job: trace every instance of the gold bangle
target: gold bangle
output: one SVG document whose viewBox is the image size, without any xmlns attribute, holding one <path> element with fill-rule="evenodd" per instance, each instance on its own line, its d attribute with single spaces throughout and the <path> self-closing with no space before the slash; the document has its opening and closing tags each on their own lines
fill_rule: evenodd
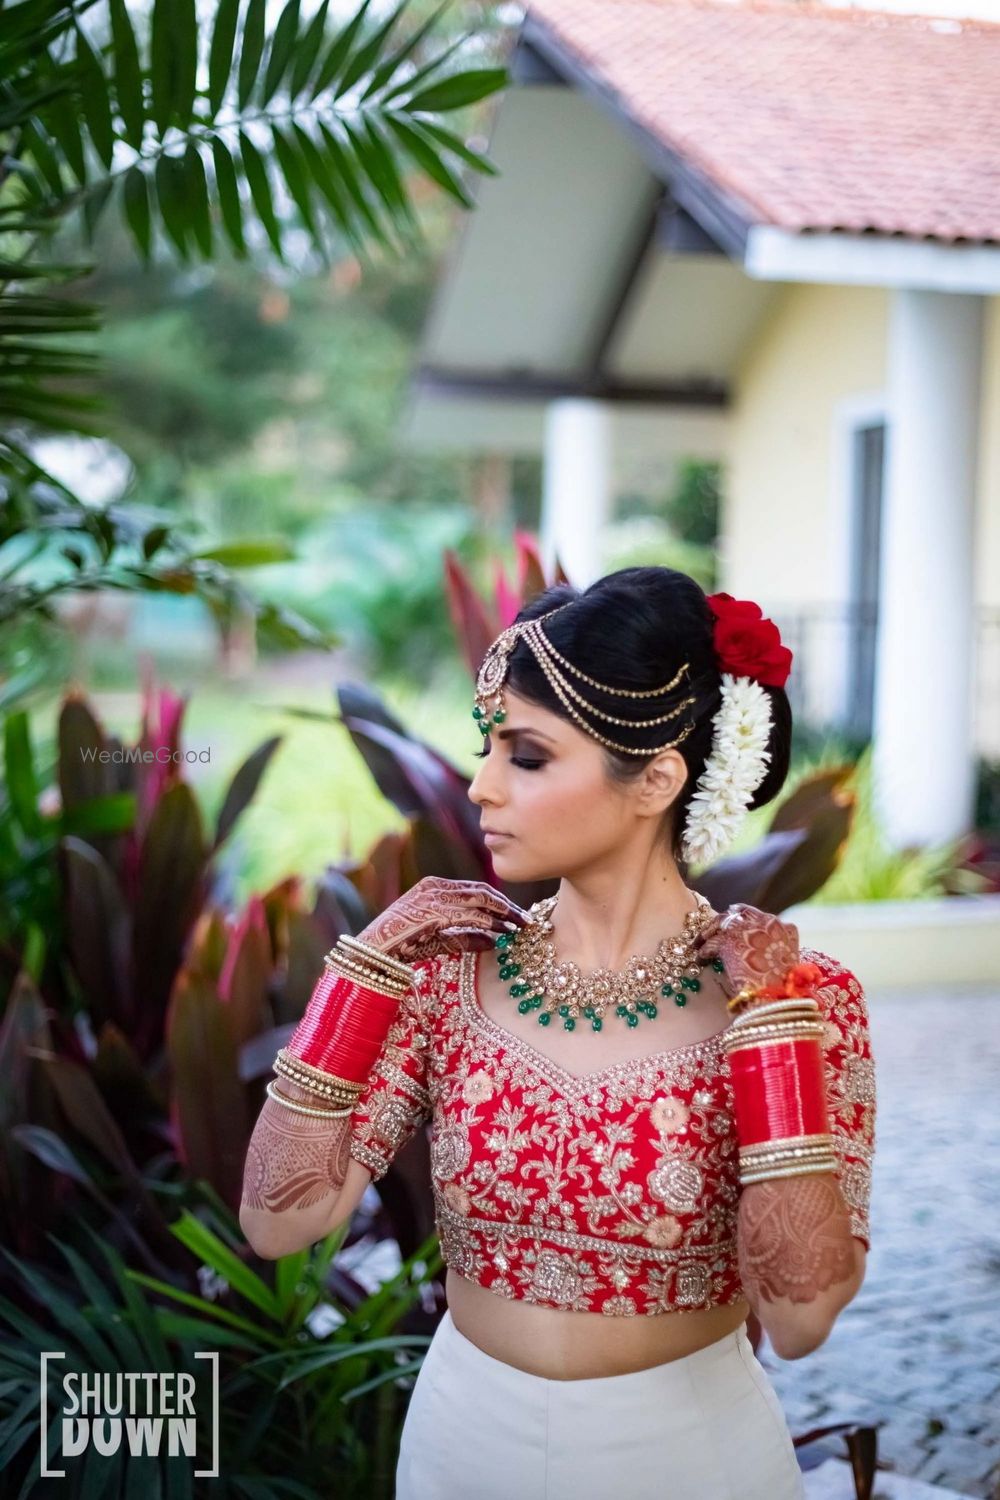
<svg viewBox="0 0 1000 1500">
<path fill-rule="evenodd" d="M 317 1097 L 329 1098 L 339 1103 L 349 1103 L 361 1093 L 366 1085 L 362 1082 L 340 1078 L 326 1073 L 298 1059 L 284 1048 L 279 1051 L 272 1065 L 275 1072 L 287 1077 Z"/>
<path fill-rule="evenodd" d="M 376 967 L 383 967 L 387 970 L 396 974 L 406 985 L 415 982 L 415 974 L 412 967 L 394 956 L 349 934 L 342 934 L 338 941 L 338 946 L 342 946 L 355 950 Z"/>
<path fill-rule="evenodd" d="M 812 1023 L 799 1023 L 764 1029 L 759 1034 L 755 1032 L 747 1035 L 726 1036 L 722 1043 L 727 1054 L 779 1044 L 783 1042 L 809 1040 L 821 1043 L 823 1033 L 822 1028 Z"/>
<path fill-rule="evenodd" d="M 795 997 L 769 1001 L 763 1004 L 753 1006 L 736 1017 L 731 1024 L 735 1027 L 750 1028 L 771 1017 L 780 1017 L 793 1019 L 815 1017 L 819 1017 L 819 1005 L 812 997 Z"/>
<path fill-rule="evenodd" d="M 740 1184 L 745 1187 L 756 1183 L 818 1173 L 837 1172 L 838 1163 L 834 1158 L 821 1161 L 804 1163 L 782 1167 L 776 1167 L 753 1172 L 740 1174 Z"/>
<path fill-rule="evenodd" d="M 266 1091 L 269 1097 L 294 1112 L 316 1118 L 332 1119 L 349 1117 L 353 1111 L 349 1108 L 335 1110 L 311 1108 L 294 1101 L 275 1088 L 273 1080 L 269 1080 L 266 1086 Z"/>
<path fill-rule="evenodd" d="M 754 1155 L 768 1154 L 775 1151 L 811 1149 L 821 1146 L 827 1149 L 832 1149 L 833 1138 L 830 1132 L 790 1137 L 781 1137 L 740 1147 L 741 1158 Z"/>
<path fill-rule="evenodd" d="M 344 953 L 333 952 L 324 958 L 325 966 L 339 976 L 373 990 L 382 995 L 401 1000 L 407 994 L 407 987 L 399 983 L 394 977 L 390 977 L 383 972 L 366 967 L 363 963 Z"/>
<path fill-rule="evenodd" d="M 740 1155 L 740 1171 L 754 1172 L 769 1167 L 791 1165 L 801 1162 L 831 1159 L 833 1155 L 831 1148 L 826 1147 L 763 1154 L 750 1158 Z"/>
</svg>

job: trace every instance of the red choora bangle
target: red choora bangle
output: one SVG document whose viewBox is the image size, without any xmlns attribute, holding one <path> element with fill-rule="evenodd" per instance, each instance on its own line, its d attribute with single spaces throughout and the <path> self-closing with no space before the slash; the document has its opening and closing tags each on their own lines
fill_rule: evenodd
<svg viewBox="0 0 1000 1500">
<path fill-rule="evenodd" d="M 734 1102 L 741 1185 L 815 1172 L 836 1171 L 837 1167 L 827 1105 L 822 1047 L 823 1030 L 817 1002 L 805 989 L 820 973 L 814 964 L 795 965 L 778 986 L 743 991 L 733 999 L 745 1005 L 725 1033 L 723 1044 L 728 1057 Z"/>
<path fill-rule="evenodd" d="M 352 936 L 343 935 L 324 960 L 325 972 L 318 979 L 305 1012 L 286 1047 L 277 1052 L 273 1069 L 326 1103 L 340 1108 L 352 1106 L 362 1091 L 399 1010 L 401 1000 L 415 979 L 411 967 Z"/>
</svg>

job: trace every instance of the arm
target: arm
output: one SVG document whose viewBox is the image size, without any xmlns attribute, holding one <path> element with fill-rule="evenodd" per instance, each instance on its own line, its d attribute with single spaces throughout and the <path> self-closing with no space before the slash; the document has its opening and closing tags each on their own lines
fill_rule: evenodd
<svg viewBox="0 0 1000 1500">
<path fill-rule="evenodd" d="M 349 1115 L 328 1119 L 302 1114 L 268 1097 L 255 1124 L 245 1163 L 240 1225 L 257 1254 L 272 1260 L 307 1247 L 350 1218 L 371 1181 L 378 1181 L 430 1111 L 426 1069 L 431 1022 L 428 1006 L 434 971 L 432 953 L 491 946 L 496 931 L 525 920 L 523 912 L 499 892 L 479 882 L 459 882 L 429 877 L 417 883 L 359 935 L 369 947 L 413 965 L 414 982 L 400 997 L 396 1010 L 381 1017 L 386 1030 Z M 332 1014 L 331 1007 L 345 1003 L 321 976 L 306 1013 L 287 1050 L 297 1059 L 308 1060 L 310 1044 Z M 325 1102 L 283 1074 L 273 1087 L 291 1101 L 315 1108 Z M 350 1057 L 324 1056 L 318 1072 L 341 1079 Z M 374 1029 L 370 1006 L 364 1013 L 369 1033 Z M 350 1079 L 362 1079 L 363 1073 L 350 1071 Z"/>
<path fill-rule="evenodd" d="M 737 1233 L 740 1274 L 749 1302 L 780 1358 L 797 1359 L 815 1350 L 826 1340 L 840 1311 L 855 1297 L 863 1282 L 867 1257 L 863 1242 L 852 1235 L 849 1211 L 835 1174 L 826 1171 L 750 1184 L 742 1190 Z"/>
<path fill-rule="evenodd" d="M 797 929 L 751 907 L 733 906 L 708 939 L 708 949 L 724 961 L 724 986 L 737 1003 L 756 986 L 773 985 L 777 977 L 806 958 L 798 977 L 810 982 L 783 992 L 813 996 L 822 1026 L 820 1087 L 828 1122 L 811 1126 L 832 1132 L 834 1169 L 828 1157 L 812 1171 L 745 1182 L 741 1192 L 737 1228 L 738 1262 L 744 1289 L 753 1310 L 781 1358 L 800 1358 L 822 1345 L 841 1311 L 859 1291 L 866 1271 L 871 1158 L 874 1139 L 875 1091 L 867 1012 L 863 991 L 855 977 L 829 957 L 811 950 L 800 956 Z M 775 1132 L 778 1136 L 801 1133 L 787 1129 Z M 814 1090 L 803 1077 L 805 1094 Z M 747 1139 L 761 1139 L 756 1130 Z"/>
<path fill-rule="evenodd" d="M 255 1253 L 270 1260 L 293 1253 L 321 1239 L 353 1214 L 372 1175 L 367 1168 L 350 1158 L 351 1116 L 329 1121 L 292 1112 L 268 1096 L 256 1123 L 246 1157 L 239 1222 Z M 308 1106 L 311 1097 L 285 1078 L 279 1090 Z"/>
</svg>

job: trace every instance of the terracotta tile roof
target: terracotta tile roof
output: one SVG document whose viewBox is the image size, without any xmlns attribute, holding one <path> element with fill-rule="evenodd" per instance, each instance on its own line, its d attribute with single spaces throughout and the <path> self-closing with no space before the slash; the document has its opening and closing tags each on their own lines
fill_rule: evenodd
<svg viewBox="0 0 1000 1500">
<path fill-rule="evenodd" d="M 616 99 L 619 107 L 648 134 L 680 155 L 751 221 L 792 230 L 870 232 L 943 240 L 1000 241 L 1000 25 L 790 3 L 727 4 L 727 0 L 534 0 L 528 16 Z"/>
</svg>

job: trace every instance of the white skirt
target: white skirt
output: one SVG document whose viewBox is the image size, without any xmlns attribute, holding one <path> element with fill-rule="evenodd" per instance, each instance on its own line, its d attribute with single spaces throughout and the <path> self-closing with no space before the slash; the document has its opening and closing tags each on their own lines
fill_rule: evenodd
<svg viewBox="0 0 1000 1500">
<path fill-rule="evenodd" d="M 459 1332 L 447 1310 L 433 1337 L 411 1395 L 401 1437 L 396 1476 L 396 1500 L 580 1500 L 765 1500 L 802 1500 L 804 1492 L 790 1434 L 776 1394 L 747 1337 L 744 1326 L 691 1355 L 639 1371 L 596 1378 L 559 1380 L 539 1377 L 491 1357 Z"/>
</svg>

